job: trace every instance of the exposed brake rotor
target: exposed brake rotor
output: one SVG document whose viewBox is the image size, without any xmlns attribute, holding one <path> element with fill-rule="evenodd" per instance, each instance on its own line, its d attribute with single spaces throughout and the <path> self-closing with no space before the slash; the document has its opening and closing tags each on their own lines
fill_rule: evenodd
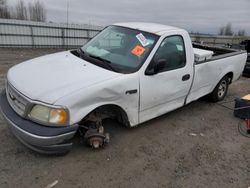
<svg viewBox="0 0 250 188">
<path fill-rule="evenodd" d="M 107 144 L 109 143 L 110 138 L 109 133 L 105 133 L 104 131 L 104 127 L 98 123 L 93 122 L 89 122 L 89 124 L 88 129 L 84 136 L 84 138 L 89 146 L 90 146 L 95 149 L 97 149 L 103 147 Z"/>
</svg>

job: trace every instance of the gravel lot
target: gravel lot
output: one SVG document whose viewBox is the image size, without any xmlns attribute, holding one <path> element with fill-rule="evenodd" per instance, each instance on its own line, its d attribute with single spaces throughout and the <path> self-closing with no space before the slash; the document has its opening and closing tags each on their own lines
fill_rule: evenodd
<svg viewBox="0 0 250 188">
<path fill-rule="evenodd" d="M 112 187 L 116 188 L 123 187 L 150 187 L 185 188 L 206 187 L 247 188 L 250 184 L 250 139 L 242 136 L 238 133 L 237 126 L 239 120 L 235 118 L 230 110 L 218 104 L 208 102 L 204 100 L 199 100 L 173 112 L 167 114 L 131 129 L 125 128 L 114 122 L 108 122 L 111 135 L 111 142 L 109 146 L 96 152 L 85 146 L 80 138 L 76 138 L 74 146 L 71 152 L 64 156 L 46 156 L 35 153 L 24 146 L 13 136 L 1 114 L 0 116 L 0 187 L 44 187 L 58 180 L 56 187 Z M 34 49 L 0 49 L 0 88 L 4 88 L 4 78 L 8 69 L 13 65 L 34 57 L 60 50 Z M 250 93 L 250 79 L 242 78 L 230 86 L 225 105 L 231 107 L 235 104 L 233 100 L 235 96 L 241 96 Z"/>
</svg>

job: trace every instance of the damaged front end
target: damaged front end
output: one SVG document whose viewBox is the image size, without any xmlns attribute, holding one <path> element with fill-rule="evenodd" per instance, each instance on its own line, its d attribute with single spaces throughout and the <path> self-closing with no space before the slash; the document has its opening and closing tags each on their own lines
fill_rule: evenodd
<svg viewBox="0 0 250 188">
<path fill-rule="evenodd" d="M 72 145 L 71 139 L 73 138 L 77 131 L 79 126 L 77 124 L 69 126 L 55 127 L 51 127 L 42 125 L 34 122 L 28 119 L 25 119 L 16 113 L 10 105 L 7 99 L 6 93 L 4 90 L 0 95 L 0 108 L 3 115 L 9 124 L 9 126 L 14 135 L 25 145 L 31 149 L 40 153 L 49 154 L 62 154 L 66 153 L 71 149 Z"/>
</svg>

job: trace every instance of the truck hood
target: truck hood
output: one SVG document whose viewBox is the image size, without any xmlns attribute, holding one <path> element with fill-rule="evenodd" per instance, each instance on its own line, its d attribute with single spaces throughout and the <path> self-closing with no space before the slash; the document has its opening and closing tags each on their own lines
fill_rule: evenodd
<svg viewBox="0 0 250 188">
<path fill-rule="evenodd" d="M 80 89 L 86 88 L 93 85 L 122 75 L 122 74 L 110 71 L 103 68 L 90 63 L 70 53 L 70 51 L 66 51 L 44 56 L 27 61 L 17 65 L 11 68 L 8 72 L 7 78 L 10 84 L 11 84 L 19 91 L 30 99 L 40 101 L 51 104 L 55 103 L 58 99 Z"/>
</svg>

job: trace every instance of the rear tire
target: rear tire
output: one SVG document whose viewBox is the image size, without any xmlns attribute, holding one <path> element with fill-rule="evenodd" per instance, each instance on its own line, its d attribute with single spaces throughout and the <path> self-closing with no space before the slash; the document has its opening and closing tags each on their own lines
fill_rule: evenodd
<svg viewBox="0 0 250 188">
<path fill-rule="evenodd" d="M 210 100 L 211 98 L 212 102 L 216 102 L 221 101 L 224 99 L 227 94 L 229 83 L 229 78 L 226 76 L 224 76 L 217 85 L 213 91 L 210 95 Z"/>
</svg>

